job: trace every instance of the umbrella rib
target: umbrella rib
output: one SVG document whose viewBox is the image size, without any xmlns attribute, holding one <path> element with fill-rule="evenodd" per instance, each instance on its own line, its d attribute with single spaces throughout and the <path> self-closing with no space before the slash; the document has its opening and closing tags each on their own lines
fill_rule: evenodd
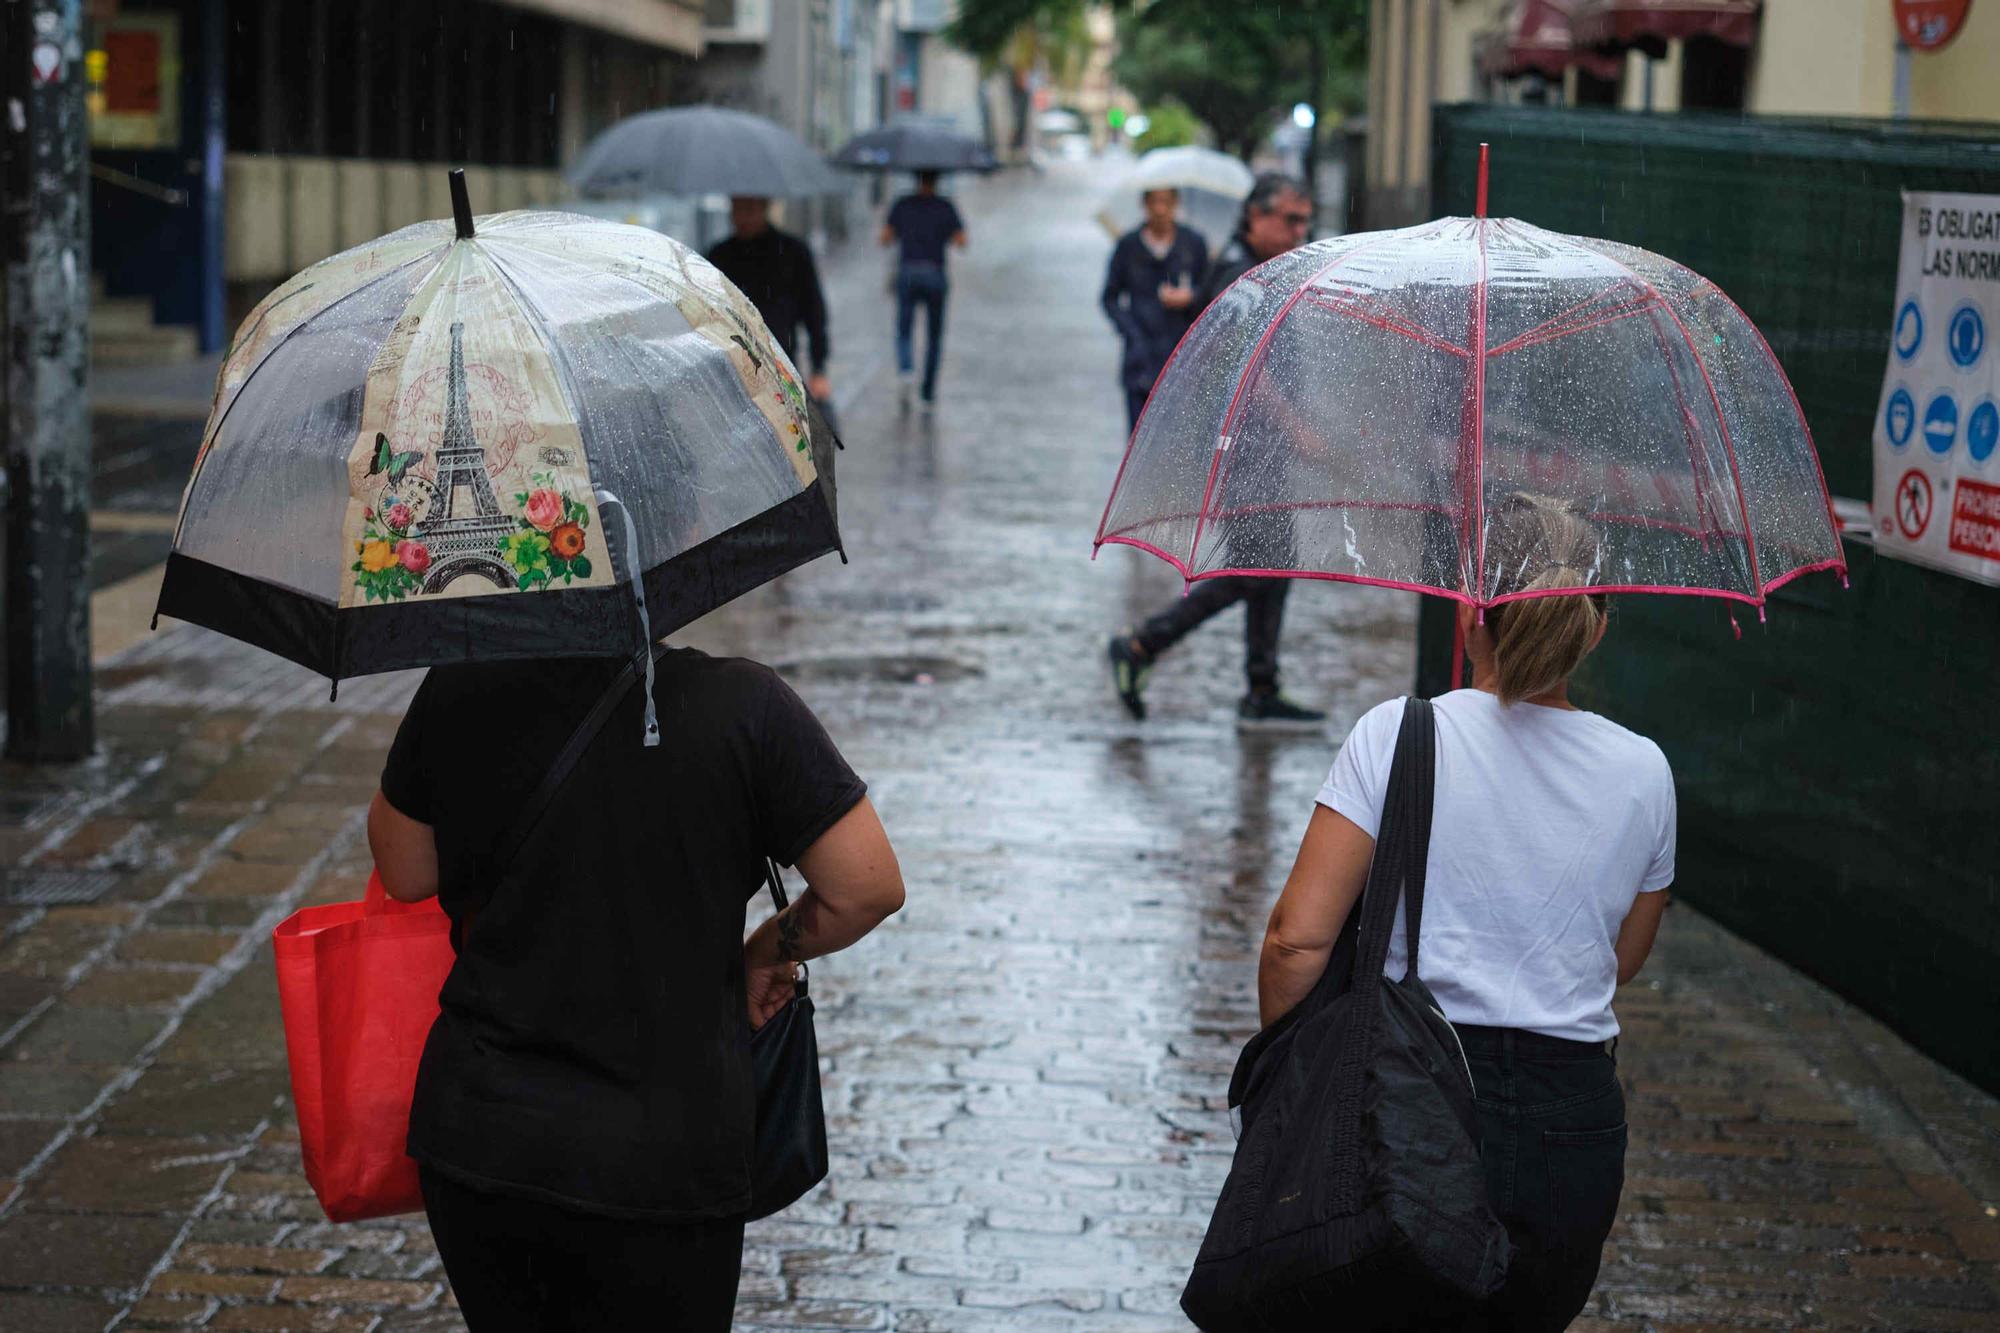
<svg viewBox="0 0 2000 1333">
<path fill-rule="evenodd" d="M 1474 221 L 1478 260 L 1478 274 L 1472 303 L 1471 324 L 1472 341 L 1469 390 L 1471 398 L 1467 428 L 1470 432 L 1471 460 L 1469 482 L 1470 496 L 1461 496 L 1465 519 L 1469 517 L 1474 560 L 1472 574 L 1474 604 L 1478 606 L 1484 578 L 1483 479 L 1484 373 L 1486 360 L 1488 261 L 1485 232 L 1488 222 L 1482 217 Z"/>
<path fill-rule="evenodd" d="M 1289 296 L 1266 328 L 1253 349 L 1235 389 L 1219 430 L 1191 542 L 1188 562 L 1191 567 L 1196 557 L 1209 503 L 1215 489 L 1223 455 L 1229 444 L 1233 422 L 1246 390 L 1260 368 L 1260 361 L 1278 329 L 1301 299 L 1328 273 L 1357 254 L 1395 237 L 1399 233 L 1385 232 L 1378 235 L 1377 239 L 1349 247 L 1316 272 Z M 1239 278 L 1238 282 L 1249 279 L 1256 269 Z"/>
<path fill-rule="evenodd" d="M 1834 513 L 1829 492 L 1810 427 L 1792 384 L 1761 331 L 1734 300 L 1722 288 L 1704 277 L 1701 284 L 1727 302 L 1750 331 L 1784 387 L 1805 435 L 1822 495 L 1829 533 L 1839 554 L 1833 564 L 1821 563 L 1781 576 L 1763 591 L 1767 593 L 1798 575 L 1826 568 L 1839 568 L 1845 581 L 1847 567 L 1841 542 L 1840 527 Z M 1702 294 L 1698 285 L 1694 295 Z"/>
<path fill-rule="evenodd" d="M 218 439 L 224 426 L 250 384 L 278 351 L 305 327 L 363 292 L 405 271 L 436 252 L 426 250 L 399 265 L 363 282 L 300 321 L 284 333 L 247 373 L 211 431 L 205 435 L 205 444 L 198 453 L 194 470 L 184 491 L 181 510 L 172 539 L 173 546 L 178 547 L 190 499 L 210 453 L 210 445 Z M 437 257 L 440 265 L 449 253 L 448 247 Z"/>
<path fill-rule="evenodd" d="M 1426 346 L 1462 357 L 1469 356 L 1468 351 L 1415 325 L 1392 317 L 1371 312 L 1357 303 L 1314 295 L 1309 298 L 1312 303 L 1335 313 L 1349 315 L 1372 326 L 1401 335 Z"/>
<path fill-rule="evenodd" d="M 1729 464 L 1741 518 L 1753 586 L 1757 591 L 1757 602 L 1760 607 L 1765 596 L 1757 553 L 1755 537 L 1747 512 L 1747 498 L 1744 493 L 1732 438 L 1710 373 L 1693 340 L 1677 313 L 1653 286 L 1620 260 L 1606 253 L 1605 258 L 1616 264 L 1656 297 L 1675 326 L 1702 376 L 1711 400 Z"/>
</svg>

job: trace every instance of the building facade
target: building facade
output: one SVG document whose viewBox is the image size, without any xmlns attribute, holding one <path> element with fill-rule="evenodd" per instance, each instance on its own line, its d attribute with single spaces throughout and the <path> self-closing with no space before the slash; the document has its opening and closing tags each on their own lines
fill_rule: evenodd
<svg viewBox="0 0 2000 1333">
<path fill-rule="evenodd" d="M 703 38 L 701 0 L 97 0 L 90 6 L 93 274 L 103 308 L 94 321 L 100 357 L 141 360 L 221 347 L 239 313 L 272 285 L 318 259 L 410 222 L 449 214 L 446 168 L 465 166 L 476 209 L 490 211 L 552 201 L 561 193 L 560 169 L 593 133 L 622 116 L 686 96 Z"/>
<path fill-rule="evenodd" d="M 1612 106 L 1638 112 L 1719 111 L 1769 115 L 2000 121 L 2000 84 L 1989 73 L 2000 59 L 2000 6 L 1975 3 L 1953 40 L 1936 50 L 1912 51 L 1901 43 L 1891 0 L 1372 0 L 1365 226 L 1392 226 L 1419 219 L 1428 212 L 1432 106 L 1464 102 L 1519 102 Z"/>
</svg>

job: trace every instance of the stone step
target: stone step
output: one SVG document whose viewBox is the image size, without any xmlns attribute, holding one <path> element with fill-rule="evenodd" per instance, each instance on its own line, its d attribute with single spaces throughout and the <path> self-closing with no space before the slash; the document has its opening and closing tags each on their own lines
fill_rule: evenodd
<svg viewBox="0 0 2000 1333">
<path fill-rule="evenodd" d="M 105 329 L 92 325 L 92 361 L 99 365 L 139 365 L 175 362 L 193 359 L 199 354 L 198 334 L 192 326 L 148 325 L 140 329 Z"/>
</svg>

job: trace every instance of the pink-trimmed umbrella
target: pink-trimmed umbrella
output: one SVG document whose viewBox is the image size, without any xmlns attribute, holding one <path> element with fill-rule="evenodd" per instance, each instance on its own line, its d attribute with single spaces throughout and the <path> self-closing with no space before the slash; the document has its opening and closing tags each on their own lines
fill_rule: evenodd
<svg viewBox="0 0 2000 1333">
<path fill-rule="evenodd" d="M 1208 308 L 1184 338 L 1154 388 L 1117 476 L 1096 541 L 1136 546 L 1172 563 L 1189 580 L 1246 575 L 1343 580 L 1439 594 L 1483 608 L 1521 598 L 1573 592 L 1701 594 L 1762 607 L 1773 588 L 1813 570 L 1844 570 L 1844 557 L 1810 432 L 1786 376 L 1756 327 L 1718 287 L 1680 264 L 1633 247 L 1486 217 L 1483 147 L 1477 216 L 1315 242 L 1252 269 Z M 1559 505 L 1588 521 L 1595 543 L 1562 579 L 1505 565 L 1492 527 L 1521 496 Z"/>
</svg>

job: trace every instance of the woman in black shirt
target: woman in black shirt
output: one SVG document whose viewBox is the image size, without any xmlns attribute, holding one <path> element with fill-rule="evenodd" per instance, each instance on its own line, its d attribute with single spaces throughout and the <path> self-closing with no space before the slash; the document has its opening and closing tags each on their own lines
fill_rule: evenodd
<svg viewBox="0 0 2000 1333">
<path fill-rule="evenodd" d="M 513 866 L 488 863 L 546 767 L 623 663 L 547 661 L 434 668 L 417 693 L 393 744 L 369 818 L 370 842 L 388 893 L 407 902 L 438 894 L 460 948 L 419 1070 L 408 1147 L 421 1166 L 428 1215 L 448 1276 L 471 1329 L 728 1328 L 737 1282 L 755 1113 L 748 1038 L 788 997 L 798 961 L 847 947 L 900 907 L 904 892 L 894 853 L 858 779 L 804 703 L 766 666 L 675 649 L 659 659 L 654 696 L 664 744 L 640 747 L 640 690 L 633 687 L 587 750 Z M 786 911 L 743 941 L 745 902 L 762 888 L 765 857 L 799 866 L 809 884 Z"/>
</svg>

